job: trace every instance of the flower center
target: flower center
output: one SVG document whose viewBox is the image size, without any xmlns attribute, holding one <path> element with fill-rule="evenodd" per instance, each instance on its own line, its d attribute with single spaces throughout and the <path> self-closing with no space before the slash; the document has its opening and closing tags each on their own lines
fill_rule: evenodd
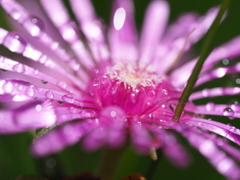
<svg viewBox="0 0 240 180">
<path fill-rule="evenodd" d="M 129 64 L 119 63 L 113 66 L 105 68 L 98 76 L 94 79 L 92 87 L 91 95 L 95 97 L 97 102 L 102 108 L 113 105 L 122 108 L 127 116 L 135 116 L 142 117 L 150 114 L 160 109 L 161 109 L 161 113 L 171 113 L 172 115 L 173 110 L 169 106 L 171 100 L 172 102 L 174 97 L 178 97 L 179 93 L 175 91 L 172 85 L 167 81 L 167 77 L 161 76 L 154 72 L 150 67 L 144 68 L 139 67 Z"/>
</svg>

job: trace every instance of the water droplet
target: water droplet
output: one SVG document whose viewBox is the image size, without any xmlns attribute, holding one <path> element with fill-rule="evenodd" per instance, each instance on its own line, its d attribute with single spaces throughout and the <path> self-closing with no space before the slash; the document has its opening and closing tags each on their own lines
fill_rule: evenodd
<svg viewBox="0 0 240 180">
<path fill-rule="evenodd" d="M 100 76 L 100 80 L 101 84 L 105 85 L 106 84 L 108 83 L 108 78 L 106 76 L 102 76 L 101 78 Z"/>
<path fill-rule="evenodd" d="M 230 108 L 228 107 L 224 109 L 223 114 L 223 115 L 228 117 L 228 118 L 232 120 L 233 118 L 234 120 L 234 111 Z"/>
<path fill-rule="evenodd" d="M 23 64 L 19 63 L 15 65 L 14 65 L 12 69 L 13 69 L 13 71 L 20 73 L 24 73 L 25 71 L 25 66 Z"/>
<path fill-rule="evenodd" d="M 229 129 L 233 126 L 231 124 L 227 124 L 227 128 Z"/>
<path fill-rule="evenodd" d="M 59 47 L 59 43 L 57 42 L 55 42 L 51 44 L 51 49 L 54 50 L 58 48 Z"/>
<path fill-rule="evenodd" d="M 68 108 L 69 112 L 74 113 L 76 113 L 77 112 L 77 108 L 76 108 L 72 106 L 71 106 Z"/>
<path fill-rule="evenodd" d="M 137 94 L 132 92 L 130 95 L 130 98 L 132 103 L 136 103 L 137 99 Z"/>
<path fill-rule="evenodd" d="M 13 90 L 13 83 L 11 82 L 5 82 L 3 86 L 3 89 L 5 93 L 11 93 Z"/>
<path fill-rule="evenodd" d="M 223 65 L 228 65 L 229 64 L 229 60 L 227 59 L 223 59 L 222 61 Z"/>
<path fill-rule="evenodd" d="M 62 100 L 67 103 L 73 103 L 74 101 L 74 99 L 72 95 L 71 94 L 67 94 L 62 96 Z"/>
<path fill-rule="evenodd" d="M 25 49 L 27 44 L 24 38 L 19 33 L 15 32 L 9 32 L 6 36 L 3 41 L 3 45 L 9 49 L 9 50 L 13 52 L 20 53 L 20 54 L 24 52 Z"/>
<path fill-rule="evenodd" d="M 54 97 L 54 95 L 52 91 L 48 91 L 45 93 L 45 97 L 49 99 L 53 99 Z"/>
<path fill-rule="evenodd" d="M 115 94 L 117 91 L 120 85 L 119 83 L 116 83 L 111 89 L 112 94 Z"/>
<path fill-rule="evenodd" d="M 207 97 L 208 95 L 208 89 L 203 89 L 202 91 L 202 95 L 203 97 Z"/>
<path fill-rule="evenodd" d="M 35 108 L 36 110 L 37 111 L 41 111 L 42 109 L 42 107 L 39 103 L 38 106 L 37 104 Z"/>
<path fill-rule="evenodd" d="M 93 86 L 97 86 L 101 84 L 100 83 L 99 79 L 94 79 L 93 82 Z"/>
<path fill-rule="evenodd" d="M 203 124 L 204 123 L 200 122 L 199 121 L 198 126 L 202 126 Z"/>
<path fill-rule="evenodd" d="M 79 63 L 76 59 L 74 59 L 74 58 L 70 60 L 69 64 L 73 69 L 74 71 L 78 71 L 80 68 L 81 67 Z"/>
<path fill-rule="evenodd" d="M 38 75 L 39 74 L 39 70 L 35 69 L 34 72 L 35 75 Z"/>
<path fill-rule="evenodd" d="M 43 64 L 47 61 L 48 57 L 45 55 L 41 55 L 39 59 L 37 60 L 42 64 Z"/>
<path fill-rule="evenodd" d="M 21 16 L 21 14 L 17 9 L 13 8 L 11 11 L 12 18 L 16 20 L 18 20 Z"/>
<path fill-rule="evenodd" d="M 56 84 L 59 86 L 64 89 L 66 89 L 67 84 L 65 82 L 61 81 L 60 81 Z"/>
<path fill-rule="evenodd" d="M 147 93 L 147 97 L 152 98 L 154 98 L 156 94 L 157 93 L 153 90 L 149 90 Z"/>
<path fill-rule="evenodd" d="M 212 111 L 214 107 L 214 103 L 210 102 L 205 105 L 207 106 L 205 106 L 207 111 Z"/>
<path fill-rule="evenodd" d="M 230 128 L 231 133 L 232 132 L 236 132 L 237 128 L 233 126 Z"/>
<path fill-rule="evenodd" d="M 44 84 L 47 84 L 48 82 L 49 81 L 42 80 L 40 81 Z"/>
<path fill-rule="evenodd" d="M 29 87 L 28 89 L 27 87 L 26 94 L 31 97 L 32 97 L 36 94 L 35 93 L 34 87 Z"/>
<path fill-rule="evenodd" d="M 162 93 L 165 95 L 168 95 L 168 91 L 166 89 L 162 89 Z"/>
<path fill-rule="evenodd" d="M 43 31 L 44 33 L 45 27 L 43 21 L 39 18 L 35 16 L 30 16 L 30 17 L 26 19 L 26 20 L 23 24 L 23 26 L 25 26 L 28 32 L 34 37 L 39 37 L 42 33 Z"/>
</svg>

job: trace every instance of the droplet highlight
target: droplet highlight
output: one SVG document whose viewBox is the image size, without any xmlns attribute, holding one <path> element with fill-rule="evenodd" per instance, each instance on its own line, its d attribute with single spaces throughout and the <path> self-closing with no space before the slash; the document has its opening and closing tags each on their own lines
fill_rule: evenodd
<svg viewBox="0 0 240 180">
<path fill-rule="evenodd" d="M 67 103 L 73 103 L 74 101 L 74 99 L 72 95 L 71 94 L 67 94 L 62 96 L 62 100 Z"/>
<path fill-rule="evenodd" d="M 9 32 L 6 36 L 3 41 L 3 45 L 11 51 L 16 53 L 20 53 L 20 54 L 24 52 L 27 45 L 27 44 L 24 38 L 23 37 L 23 36 L 16 32 Z"/>
</svg>

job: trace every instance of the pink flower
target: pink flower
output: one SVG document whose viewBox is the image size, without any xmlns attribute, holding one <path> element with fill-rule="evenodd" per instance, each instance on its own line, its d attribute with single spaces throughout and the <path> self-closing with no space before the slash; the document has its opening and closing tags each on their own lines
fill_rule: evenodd
<svg viewBox="0 0 240 180">
<path fill-rule="evenodd" d="M 90 150 L 95 150 L 103 146 L 114 148 L 122 146 L 129 135 L 135 150 L 140 153 L 149 153 L 154 149 L 161 148 L 171 161 L 177 165 L 186 165 L 189 161 L 188 155 L 169 129 L 177 132 L 184 136 L 192 146 L 198 149 L 220 173 L 231 179 L 240 179 L 240 171 L 235 161 L 240 161 L 240 151 L 226 143 L 225 138 L 240 145 L 240 130 L 232 126 L 208 119 L 204 115 L 226 116 L 230 118 L 239 118 L 239 104 L 233 104 L 229 105 L 208 103 L 204 105 L 197 105 L 192 102 L 199 99 L 229 95 L 236 95 L 240 93 L 240 87 L 217 87 L 193 92 L 178 123 L 172 121 L 175 109 L 182 91 L 196 62 L 197 58 L 191 61 L 184 59 L 185 64 L 179 67 L 177 60 L 181 59 L 183 53 L 187 54 L 192 45 L 202 37 L 211 25 L 217 13 L 218 8 L 211 9 L 202 17 L 190 13 L 180 16 L 176 22 L 168 26 L 169 7 L 167 1 L 152 1 L 147 10 L 140 36 L 138 37 L 134 23 L 132 2 L 128 0 L 114 0 L 111 23 L 106 35 L 103 23 L 96 15 L 89 0 L 69 0 L 78 22 L 72 21 L 60 0 L 39 0 L 49 19 L 40 12 L 41 8 L 31 1 L 21 5 L 13 0 L 1 0 L 1 7 L 15 20 L 11 22 L 20 32 L 10 32 L 0 27 L 0 43 L 15 54 L 10 58 L 6 55 L 0 55 L 0 68 L 8 72 L 1 72 L 0 89 L 0 96 L 4 106 L 0 111 L 0 133 L 4 134 L 21 132 L 32 129 L 47 128 L 43 135 L 36 139 L 32 146 L 32 152 L 37 156 L 42 156 L 63 150 L 67 146 L 74 144 L 81 140 L 85 149 Z M 215 63 L 223 59 L 226 63 L 240 55 L 239 47 L 240 37 L 233 40 L 215 49 L 208 57 L 197 82 L 196 88 L 204 83 L 231 73 L 240 73 L 239 62 L 230 67 L 220 67 L 213 70 Z"/>
</svg>

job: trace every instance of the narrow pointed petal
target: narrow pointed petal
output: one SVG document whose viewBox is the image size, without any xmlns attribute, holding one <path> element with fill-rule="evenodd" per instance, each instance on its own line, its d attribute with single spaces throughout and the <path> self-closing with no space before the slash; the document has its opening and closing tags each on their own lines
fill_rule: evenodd
<svg viewBox="0 0 240 180">
<path fill-rule="evenodd" d="M 136 61 L 138 56 L 137 51 L 137 34 L 135 25 L 134 20 L 134 11 L 133 4 L 131 0 L 115 0 L 113 6 L 112 17 L 109 32 L 109 38 L 112 57 L 115 62 L 121 61 L 122 62 Z M 126 53 L 121 53 L 124 52 Z"/>
<path fill-rule="evenodd" d="M 238 87 L 216 87 L 218 88 L 204 89 L 203 90 L 192 93 L 189 99 L 190 101 L 199 99 L 204 98 L 216 97 L 221 96 L 232 95 L 236 95 L 240 94 L 240 88 Z"/>
<path fill-rule="evenodd" d="M 32 129 L 47 127 L 54 125 L 56 122 L 56 117 L 53 106 L 48 102 L 43 103 L 42 101 L 31 101 L 33 102 L 29 102 L 22 106 L 16 109 L 10 110 L 4 110 L 4 109 L 0 111 L 1 116 L 2 116 L 8 120 L 6 121 L 1 118 L 0 129 L 0 133 L 2 134 L 15 133 L 22 132 L 27 130 Z"/>
<path fill-rule="evenodd" d="M 160 1 L 153 1 L 148 7 L 144 21 L 140 38 L 140 45 L 139 50 L 140 54 L 139 61 L 147 65 L 152 62 L 153 54 L 156 49 L 158 44 L 162 37 L 166 27 L 168 19 L 169 13 L 169 7 L 167 2 L 162 0 L 158 0 Z"/>
<path fill-rule="evenodd" d="M 77 25 L 74 21 L 72 21 L 66 9 L 61 1 L 57 0 L 55 0 L 51 1 L 51 5 L 49 5 L 49 1 L 45 0 L 41 0 L 41 4 L 55 26 L 56 26 L 60 33 L 63 39 L 69 43 L 75 54 L 79 57 L 80 61 L 81 64 L 85 66 L 88 70 L 91 66 L 91 68 L 95 66 L 94 62 L 89 53 L 83 44 L 83 43 L 77 31 L 78 30 Z M 51 8 L 54 7 L 56 8 Z"/>
</svg>

